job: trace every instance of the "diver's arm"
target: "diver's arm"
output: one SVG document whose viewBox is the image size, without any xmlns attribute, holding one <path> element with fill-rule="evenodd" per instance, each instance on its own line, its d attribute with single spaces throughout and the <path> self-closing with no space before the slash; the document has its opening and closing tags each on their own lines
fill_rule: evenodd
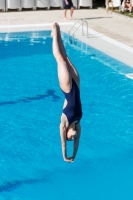
<svg viewBox="0 0 133 200">
<path fill-rule="evenodd" d="M 62 153 L 64 160 L 64 161 L 68 162 L 72 162 L 74 160 L 70 158 L 67 158 L 67 154 L 66 143 L 66 129 L 63 123 L 61 123 L 60 126 L 60 135 L 61 139 Z"/>
<path fill-rule="evenodd" d="M 79 142 L 81 131 L 80 123 L 79 122 L 76 126 L 77 136 L 74 140 L 74 147 L 73 156 L 72 157 L 74 161 L 75 158 L 78 150 Z"/>
<path fill-rule="evenodd" d="M 66 157 L 66 131 L 64 126 L 61 122 L 60 127 L 60 131 L 61 143 L 62 149 L 62 153 L 64 160 Z"/>
</svg>

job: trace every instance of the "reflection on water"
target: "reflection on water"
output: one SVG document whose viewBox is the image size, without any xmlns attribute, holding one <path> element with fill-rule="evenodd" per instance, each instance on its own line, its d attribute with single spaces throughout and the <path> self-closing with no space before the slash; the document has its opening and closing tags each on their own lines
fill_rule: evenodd
<svg viewBox="0 0 133 200">
<path fill-rule="evenodd" d="M 9 57 L 28 56 L 34 55 L 37 54 L 51 54 L 52 51 L 51 44 L 52 41 L 50 37 L 50 31 L 45 31 L 47 32 L 42 31 L 38 32 L 23 32 L 18 34 L 16 33 L 1 33 L 0 36 L 0 49 L 1 47 L 2 51 L 0 51 L 0 59 L 5 59 Z M 47 36 L 47 41 L 46 39 Z"/>
</svg>

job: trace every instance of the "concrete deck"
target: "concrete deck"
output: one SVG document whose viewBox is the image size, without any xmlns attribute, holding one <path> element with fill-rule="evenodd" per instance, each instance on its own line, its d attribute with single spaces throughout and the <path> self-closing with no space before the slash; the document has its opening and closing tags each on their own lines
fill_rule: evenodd
<svg viewBox="0 0 133 200">
<path fill-rule="evenodd" d="M 33 26 L 31 25 L 35 26 L 38 24 L 49 24 L 54 22 L 71 24 L 73 21 L 73 23 L 77 20 L 81 18 L 83 18 L 87 20 L 90 28 L 102 34 L 103 35 L 113 39 L 125 45 L 130 48 L 128 52 L 127 53 L 128 48 L 126 48 L 124 52 L 124 46 L 122 47 L 122 51 L 116 48 L 114 55 L 113 54 L 113 50 L 114 46 L 110 47 L 112 54 L 112 56 L 116 58 L 120 57 L 124 57 L 122 61 L 129 65 L 133 67 L 133 18 L 131 18 L 118 14 L 115 13 L 106 15 L 105 9 L 85 9 L 75 10 L 73 17 L 74 17 L 74 20 L 70 20 L 66 21 L 63 18 L 63 10 L 57 9 L 53 10 L 46 10 L 28 11 L 24 11 L 20 12 L 16 11 L 13 12 L 13 11 L 5 13 L 4 12 L 0 12 L 0 32 L 8 32 L 12 26 L 27 26 L 28 28 L 28 25 Z M 105 45 L 102 43 L 98 43 L 101 44 L 96 46 L 103 46 L 104 48 L 104 53 L 108 49 L 107 44 Z M 94 41 L 94 46 L 95 48 L 98 41 L 99 40 L 93 39 L 89 41 Z M 107 51 L 107 55 L 111 53 Z M 69 16 L 69 10 L 68 12 L 68 18 Z M 117 57 L 116 54 L 120 55 Z M 110 43 L 111 45 L 111 40 Z M 118 46 L 120 45 L 115 45 Z"/>
<path fill-rule="evenodd" d="M 109 12 L 108 17 L 106 14 L 104 9 L 82 9 L 78 10 L 75 10 L 74 15 L 74 19 L 76 20 L 80 18 L 84 18 L 88 19 L 89 27 L 114 39 L 128 45 L 129 46 L 133 47 L 133 19 L 117 14 L 110 14 Z M 58 9 L 60 10 L 51 10 L 27 11 L 17 12 L 19 11 L 9 12 L 6 13 L 2 12 L 0 14 L 0 26 L 5 25 L 16 25 L 44 23 L 61 22 L 65 22 L 63 18 L 63 10 Z M 69 10 L 68 13 L 69 15 Z"/>
</svg>

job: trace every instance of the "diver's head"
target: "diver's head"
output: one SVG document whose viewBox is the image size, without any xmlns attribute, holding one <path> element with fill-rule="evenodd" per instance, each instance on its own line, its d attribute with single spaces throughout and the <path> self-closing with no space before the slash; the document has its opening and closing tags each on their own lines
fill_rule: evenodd
<svg viewBox="0 0 133 200">
<path fill-rule="evenodd" d="M 77 136 L 77 131 L 76 133 L 75 127 L 69 127 L 66 134 L 66 139 L 69 141 L 74 140 Z"/>
</svg>

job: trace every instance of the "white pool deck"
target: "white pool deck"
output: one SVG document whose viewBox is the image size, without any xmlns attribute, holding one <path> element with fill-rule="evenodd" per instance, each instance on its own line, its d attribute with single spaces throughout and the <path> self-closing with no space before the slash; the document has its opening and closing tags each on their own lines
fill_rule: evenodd
<svg viewBox="0 0 133 200">
<path fill-rule="evenodd" d="M 26 11 L 19 12 L 17 11 L 13 11 L 5 13 L 0 11 L 0 32 L 8 32 L 25 31 L 44 30 L 51 29 L 52 22 L 58 22 L 60 25 L 62 30 L 68 33 L 69 28 L 80 18 L 87 20 L 88 24 L 89 37 L 84 36 L 83 38 L 81 29 L 74 35 L 81 40 L 95 48 L 119 60 L 132 67 L 133 67 L 133 19 L 116 13 L 106 15 L 105 9 L 98 8 L 100 9 L 85 9 L 75 10 L 73 17 L 74 17 L 74 20 L 69 20 L 65 21 L 63 18 L 63 10 L 58 9 L 52 10 L 48 10 Z M 84 25 L 84 27 L 86 33 L 86 28 Z M 69 16 L 69 10 L 68 12 L 68 18 Z"/>
</svg>

